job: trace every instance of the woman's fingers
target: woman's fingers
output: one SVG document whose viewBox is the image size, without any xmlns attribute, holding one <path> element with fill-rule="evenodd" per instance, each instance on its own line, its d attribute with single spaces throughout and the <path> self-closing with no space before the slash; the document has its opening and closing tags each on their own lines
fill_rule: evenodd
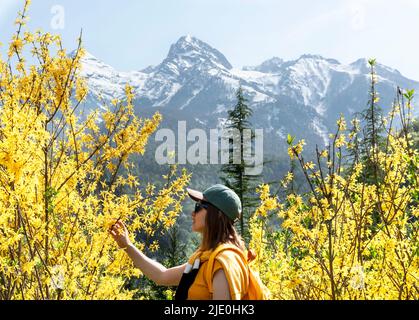
<svg viewBox="0 0 419 320">
<path fill-rule="evenodd" d="M 115 236 L 119 236 L 120 234 L 119 230 L 115 227 L 113 227 L 110 231 L 111 234 Z"/>
<path fill-rule="evenodd" d="M 121 226 L 119 219 L 113 224 L 112 224 L 109 230 L 110 231 L 117 228 Z"/>
<path fill-rule="evenodd" d="M 120 224 L 119 223 L 115 225 L 115 229 L 119 232 L 117 233 L 121 233 L 122 232 L 122 228 Z"/>
<path fill-rule="evenodd" d="M 110 229 L 109 231 L 111 234 L 116 236 L 117 235 L 121 235 L 122 233 L 121 227 L 118 225 L 113 225 Z"/>
<path fill-rule="evenodd" d="M 117 226 L 118 228 L 122 233 L 126 233 L 127 231 L 126 226 L 120 221 L 118 221 Z"/>
<path fill-rule="evenodd" d="M 122 221 L 118 221 L 117 224 L 118 227 L 122 228 L 126 227 L 125 226 Z"/>
<path fill-rule="evenodd" d="M 128 239 L 128 232 L 126 227 L 124 223 L 118 219 L 111 227 L 109 230 L 109 232 L 112 236 L 118 243 L 118 244 L 121 248 L 121 246 L 119 242 L 124 241 L 125 243 L 125 239 Z"/>
</svg>

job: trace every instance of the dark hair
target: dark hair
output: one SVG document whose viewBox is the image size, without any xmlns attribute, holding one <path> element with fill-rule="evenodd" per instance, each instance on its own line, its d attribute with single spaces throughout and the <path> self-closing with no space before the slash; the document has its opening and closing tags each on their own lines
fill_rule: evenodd
<svg viewBox="0 0 419 320">
<path fill-rule="evenodd" d="M 203 251 L 210 250 L 214 250 L 219 244 L 230 243 L 235 245 L 243 250 L 245 249 L 244 243 L 240 236 L 234 227 L 234 221 L 229 218 L 221 211 L 214 206 L 208 203 L 207 214 L 206 213 L 205 224 L 201 248 Z"/>
</svg>

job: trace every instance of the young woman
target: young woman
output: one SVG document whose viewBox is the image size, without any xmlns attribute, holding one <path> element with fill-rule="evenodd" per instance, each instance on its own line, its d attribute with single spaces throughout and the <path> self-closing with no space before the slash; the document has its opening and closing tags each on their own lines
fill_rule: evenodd
<svg viewBox="0 0 419 320">
<path fill-rule="evenodd" d="M 197 251 L 192 255 L 187 263 L 168 269 L 157 262 L 149 258 L 136 248 L 131 242 L 125 225 L 119 221 L 112 228 L 110 232 L 120 248 L 124 249 L 137 267 L 149 278 L 159 285 L 170 286 L 178 286 L 175 299 L 206 300 L 237 300 L 241 299 L 246 295 L 249 284 L 249 270 L 247 266 L 247 256 L 243 242 L 234 227 L 234 223 L 239 217 L 241 213 L 241 201 L 234 191 L 223 185 L 218 184 L 206 189 L 203 193 L 191 189 L 187 189 L 189 196 L 196 201 L 195 209 L 192 213 L 192 231 L 202 233 L 202 242 Z"/>
</svg>

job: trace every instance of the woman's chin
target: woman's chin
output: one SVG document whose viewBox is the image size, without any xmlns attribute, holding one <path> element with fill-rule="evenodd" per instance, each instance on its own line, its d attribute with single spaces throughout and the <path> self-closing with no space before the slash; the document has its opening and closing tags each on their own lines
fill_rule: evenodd
<svg viewBox="0 0 419 320">
<path fill-rule="evenodd" d="M 202 230 L 198 229 L 194 226 L 192 224 L 192 232 L 202 233 Z"/>
</svg>

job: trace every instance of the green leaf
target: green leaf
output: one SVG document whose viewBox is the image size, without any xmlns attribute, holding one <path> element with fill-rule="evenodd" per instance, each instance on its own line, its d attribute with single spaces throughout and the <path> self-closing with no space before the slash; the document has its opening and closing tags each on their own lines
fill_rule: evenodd
<svg viewBox="0 0 419 320">
<path fill-rule="evenodd" d="M 406 99 L 410 101 L 411 100 L 412 100 L 414 95 L 414 91 L 412 88 L 411 90 L 407 90 L 406 93 L 403 94 L 403 95 Z"/>
<path fill-rule="evenodd" d="M 287 136 L 287 143 L 288 145 L 292 145 L 293 141 L 294 141 L 295 137 L 290 135 L 289 133 Z"/>
</svg>

